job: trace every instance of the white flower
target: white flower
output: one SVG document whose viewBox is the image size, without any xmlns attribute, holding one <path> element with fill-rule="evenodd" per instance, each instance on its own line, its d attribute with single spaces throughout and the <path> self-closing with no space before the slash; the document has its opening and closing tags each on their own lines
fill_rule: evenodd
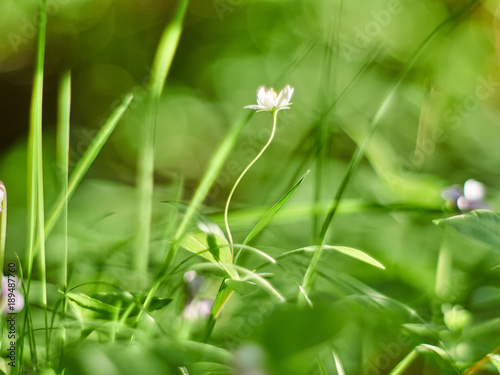
<svg viewBox="0 0 500 375">
<path fill-rule="evenodd" d="M 484 199 L 485 191 L 484 185 L 481 183 L 473 179 L 468 179 L 465 183 L 463 188 L 464 192 L 464 197 L 469 201 L 480 201 Z"/>
<path fill-rule="evenodd" d="M 483 184 L 473 179 L 468 179 L 465 183 L 462 190 L 456 185 L 446 189 L 442 192 L 442 197 L 451 205 L 463 212 L 466 212 L 478 209 L 488 209 L 488 205 L 484 202 L 485 192 L 485 188 Z"/>
<path fill-rule="evenodd" d="M 183 316 L 185 319 L 192 320 L 202 319 L 206 318 L 210 315 L 212 307 L 214 301 L 210 299 L 202 299 L 198 300 L 194 300 L 189 303 L 185 308 L 183 312 Z"/>
<path fill-rule="evenodd" d="M 289 109 L 290 101 L 294 90 L 295 89 L 288 85 L 278 93 L 273 88 L 267 89 L 263 86 L 259 87 L 257 94 L 257 101 L 258 105 L 250 105 L 243 108 L 254 109 L 258 111 L 265 111 L 276 112 L 282 109 Z"/>
</svg>

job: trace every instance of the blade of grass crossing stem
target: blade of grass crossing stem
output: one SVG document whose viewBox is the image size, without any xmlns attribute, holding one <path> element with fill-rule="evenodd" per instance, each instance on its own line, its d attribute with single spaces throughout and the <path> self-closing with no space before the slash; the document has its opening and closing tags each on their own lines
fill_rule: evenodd
<svg viewBox="0 0 500 375">
<path fill-rule="evenodd" d="M 309 173 L 311 171 L 307 171 L 288 192 L 267 212 L 251 231 L 248 235 L 243 242 L 243 244 L 246 244 L 254 237 L 264 229 L 283 206 L 293 195 L 303 182 Z"/>
<path fill-rule="evenodd" d="M 289 154 L 293 156 L 300 155 L 304 155 L 301 162 L 297 168 L 296 166 L 296 172 L 292 175 L 291 181 L 294 182 L 300 173 L 309 162 L 310 158 L 315 157 L 314 148 L 314 144 L 310 145 L 310 142 L 316 142 L 316 137 L 314 133 L 316 127 L 314 126 L 312 130 L 305 135 L 298 143 L 298 146 Z M 324 110 L 321 116 L 318 120 L 320 122 L 325 122 L 330 114 L 340 101 L 349 91 L 364 73 L 372 64 L 378 56 L 381 51 L 380 47 L 365 63 L 357 72 L 354 76 L 330 105 L 329 107 Z M 296 163 L 287 162 L 286 166 L 294 166 Z M 307 150 L 306 152 L 302 152 L 302 150 Z M 319 202 L 315 204 L 321 203 Z"/>
<path fill-rule="evenodd" d="M 327 372 L 322 360 L 321 359 L 320 357 L 318 360 L 318 364 L 321 374 L 322 375 L 328 375 L 328 372 Z"/>
<path fill-rule="evenodd" d="M 346 375 L 346 374 L 341 361 L 335 350 L 332 350 L 332 353 L 334 360 L 337 372 L 338 375 Z"/>
<path fill-rule="evenodd" d="M 71 89 L 71 76 L 68 71 L 61 79 L 59 87 L 58 110 L 56 157 L 61 190 L 61 195 L 66 197 L 68 195 L 69 173 L 69 152 L 70 130 Z M 61 278 L 61 285 L 63 285 L 63 291 L 66 292 L 68 276 L 67 270 L 68 262 L 68 245 L 67 241 L 68 213 L 68 200 L 65 198 L 62 210 L 62 218 L 61 222 L 64 239 L 64 257 L 63 274 Z"/>
<path fill-rule="evenodd" d="M 401 73 L 398 79 L 391 90 L 386 95 L 381 105 L 370 123 L 368 133 L 358 146 L 349 164 L 348 168 L 333 200 L 332 204 L 322 227 L 317 243 L 322 247 L 324 244 L 328 235 L 330 227 L 339 204 L 348 185 L 352 177 L 363 157 L 365 150 L 378 127 L 381 119 L 385 113 L 397 90 L 425 48 L 441 30 L 458 19 L 474 7 L 478 2 L 478 0 L 473 0 L 453 15 L 444 21 L 435 28 L 420 45 Z M 303 280 L 303 288 L 307 293 L 313 282 L 314 276 L 322 251 L 321 247 L 320 250 L 314 254 L 309 265 Z M 305 305 L 305 301 L 299 296 L 301 303 Z"/>
<path fill-rule="evenodd" d="M 320 108 L 320 112 L 324 110 L 328 106 L 327 99 L 333 96 L 331 80 L 333 67 L 332 61 L 332 57 L 334 50 L 335 34 L 336 30 L 335 25 L 339 18 L 337 12 L 333 11 L 334 2 L 326 2 L 324 10 L 325 14 L 336 14 L 333 23 L 328 23 L 326 32 L 327 36 L 327 41 L 323 51 L 323 58 L 317 101 Z M 328 144 L 328 136 L 329 134 L 326 122 L 320 118 L 315 124 L 315 147 L 314 145 L 316 167 L 313 194 L 313 200 L 316 205 L 321 199 L 323 182 L 326 171 L 325 166 L 325 161 L 327 156 Z M 313 235 L 316 236 L 319 224 L 319 218 L 312 214 L 313 228 Z"/>
<path fill-rule="evenodd" d="M 40 244 L 41 254 L 40 260 L 41 264 L 42 300 L 42 305 L 44 309 L 45 321 L 47 324 L 46 293 L 44 219 L 43 185 L 42 148 L 42 117 L 43 95 L 44 71 L 45 42 L 46 32 L 46 0 L 40 0 L 39 24 L 36 59 L 33 83 L 30 114 L 30 125 L 28 151 L 28 209 L 29 215 L 28 234 L 27 277 L 26 300 L 29 301 L 29 294 L 37 240 Z M 34 336 L 29 335 L 31 356 L 36 367 L 36 343 L 30 339 Z M 25 322 L 24 331 L 32 332 L 32 323 L 30 317 Z M 46 335 L 46 342 L 48 339 L 48 335 Z M 26 315 L 29 316 L 29 310 Z"/>
<path fill-rule="evenodd" d="M 412 363 L 417 359 L 418 355 L 418 350 L 415 348 L 390 372 L 390 375 L 397 375 L 404 374 L 405 372 Z"/>
<path fill-rule="evenodd" d="M 69 157 L 70 135 L 71 88 L 71 75 L 69 71 L 62 76 L 59 87 L 58 109 L 56 149 L 57 153 L 56 157 L 58 176 L 60 180 L 61 196 L 68 197 L 69 173 Z M 63 323 L 61 327 L 61 341 L 64 343 L 66 338 L 65 324 L 66 310 L 66 295 L 68 284 L 68 199 L 65 199 L 62 211 L 62 219 L 60 223 L 63 234 L 63 252 L 64 250 L 63 270 L 60 281 L 63 288 L 64 297 L 62 297 L 62 319 Z M 64 345 L 63 343 L 60 353 L 60 362 L 62 362 L 64 357 Z M 53 312 L 52 321 L 53 323 L 57 310 Z M 50 332 L 49 330 L 49 338 L 51 337 Z"/>
<path fill-rule="evenodd" d="M 102 127 L 80 159 L 74 169 L 69 179 L 67 193 L 60 194 L 50 214 L 45 227 L 45 232 L 47 236 L 50 234 L 61 215 L 67 201 L 69 201 L 81 181 L 93 163 L 106 142 L 114 130 L 119 121 L 122 117 L 127 109 L 133 97 L 132 94 L 128 94 L 124 99 L 119 107 L 114 110 L 114 111 Z"/>
<path fill-rule="evenodd" d="M 158 103 L 165 84 L 166 78 L 178 46 L 188 2 L 188 0 L 180 0 L 173 19 L 164 30 L 155 55 L 148 88 L 149 92 L 146 111 L 146 125 L 142 134 L 142 144 L 139 152 L 137 181 L 139 197 L 138 201 L 139 209 L 138 222 L 137 245 L 135 251 L 135 265 L 139 277 L 146 275 L 149 253 L 154 183 L 154 159 L 156 122 Z"/>
<path fill-rule="evenodd" d="M 208 193 L 221 169 L 228 157 L 231 151 L 235 145 L 241 132 L 252 116 L 254 111 L 246 114 L 233 126 L 213 157 L 209 164 L 206 172 L 187 208 L 182 220 L 177 229 L 174 236 L 174 242 L 159 272 L 158 278 L 161 278 L 175 255 L 179 247 L 178 242 L 181 239 L 191 220 L 196 214 L 198 209 Z"/>
<path fill-rule="evenodd" d="M 42 150 L 42 114 L 43 94 L 45 42 L 46 26 L 46 0 L 40 0 L 39 24 L 36 59 L 33 83 L 30 114 L 30 125 L 28 151 L 28 203 L 29 217 L 28 250 L 28 264 L 27 271 L 28 285 L 31 278 L 34 256 L 34 252 L 38 214 L 37 213 L 37 194 L 38 174 L 39 170 L 38 165 L 38 160 Z"/>
</svg>

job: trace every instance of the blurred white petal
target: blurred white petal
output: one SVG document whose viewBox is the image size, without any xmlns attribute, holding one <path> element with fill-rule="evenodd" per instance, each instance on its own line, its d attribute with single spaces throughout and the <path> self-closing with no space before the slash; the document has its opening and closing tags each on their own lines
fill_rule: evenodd
<svg viewBox="0 0 500 375">
<path fill-rule="evenodd" d="M 464 195 L 465 199 L 472 201 L 479 201 L 483 199 L 485 194 L 485 189 L 483 184 L 473 179 L 470 179 L 465 182 L 464 187 Z"/>
<path fill-rule="evenodd" d="M 265 110 L 271 112 L 278 111 L 284 109 L 289 109 L 290 101 L 293 94 L 294 90 L 289 84 L 285 88 L 278 93 L 272 88 L 268 89 L 263 86 L 259 87 L 257 91 L 257 101 L 258 105 L 251 105 L 243 107 L 246 109 L 252 109 L 260 111 Z"/>
</svg>

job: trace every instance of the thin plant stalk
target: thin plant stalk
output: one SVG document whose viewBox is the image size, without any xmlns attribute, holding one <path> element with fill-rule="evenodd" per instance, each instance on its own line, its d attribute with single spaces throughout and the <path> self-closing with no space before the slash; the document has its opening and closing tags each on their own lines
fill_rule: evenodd
<svg viewBox="0 0 500 375">
<path fill-rule="evenodd" d="M 390 375 L 397 375 L 404 374 L 408 368 L 418 357 L 418 350 L 415 348 L 390 372 Z"/>
<path fill-rule="evenodd" d="M 225 226 L 229 241 L 232 246 L 233 240 L 229 225 L 228 218 L 228 213 L 231 200 L 236 189 L 242 179 L 248 171 L 258 160 L 270 145 L 274 137 L 276 131 L 277 121 L 277 112 L 276 109 L 273 113 L 273 122 L 271 134 L 267 142 L 258 154 L 248 165 L 243 171 L 238 178 L 235 183 L 229 195 L 225 206 L 224 217 Z M 233 254 L 233 248 L 231 245 L 231 251 Z"/>
<path fill-rule="evenodd" d="M 64 197 L 68 197 L 69 177 L 69 157 L 70 135 L 71 88 L 71 76 L 70 72 L 66 72 L 61 79 L 59 89 L 58 115 L 57 134 L 57 160 L 59 176 L 61 183 L 61 193 Z M 63 247 L 64 255 L 61 279 L 62 290 L 64 294 L 62 305 L 62 321 L 61 338 L 63 343 L 65 342 L 66 334 L 64 322 L 66 317 L 67 302 L 66 296 L 68 285 L 68 206 L 69 200 L 65 198 L 62 213 L 62 218 L 60 223 L 63 236 Z M 62 362 L 64 357 L 64 344 L 61 345 L 60 362 Z"/>
<path fill-rule="evenodd" d="M 33 83 L 30 117 L 30 125 L 28 151 L 28 210 L 29 214 L 28 221 L 28 237 L 27 272 L 26 301 L 29 301 L 29 294 L 37 240 L 40 245 L 41 257 L 42 306 L 44 307 L 46 326 L 48 322 L 46 303 L 47 297 L 46 290 L 44 219 L 43 184 L 42 145 L 42 115 L 44 72 L 45 42 L 46 34 L 46 0 L 40 0 L 39 24 L 36 59 Z M 32 324 L 28 302 L 27 304 L 25 318 L 24 331 L 28 330 L 32 360 L 35 367 L 37 366 L 36 345 L 32 331 Z M 20 347 L 22 348 L 24 340 L 20 339 Z M 48 344 L 48 333 L 45 338 Z"/>
<path fill-rule="evenodd" d="M 155 140 L 157 113 L 159 100 L 179 42 L 184 18 L 189 0 L 181 0 L 178 6 L 173 19 L 165 29 L 158 46 L 152 68 L 150 82 L 149 80 L 146 114 L 147 118 L 141 146 L 139 152 L 137 181 L 139 198 L 138 203 L 139 208 L 137 242 L 135 258 L 136 271 L 140 277 L 146 274 L 149 258 L 149 253 L 154 185 L 154 164 Z"/>
</svg>

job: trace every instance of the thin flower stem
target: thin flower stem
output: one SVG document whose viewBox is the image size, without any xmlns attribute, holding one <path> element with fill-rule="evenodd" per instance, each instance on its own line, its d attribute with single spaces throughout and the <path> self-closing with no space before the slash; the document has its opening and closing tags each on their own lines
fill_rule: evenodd
<svg viewBox="0 0 500 375">
<path fill-rule="evenodd" d="M 232 246 L 233 240 L 229 226 L 228 220 L 228 216 L 229 206 L 233 195 L 238 185 L 244 176 L 247 172 L 255 163 L 262 155 L 271 143 L 274 137 L 276 129 L 277 123 L 277 110 L 272 112 L 273 116 L 273 125 L 270 137 L 265 145 L 258 154 L 250 163 L 244 170 L 238 178 L 233 187 L 228 197 L 225 208 L 224 216 L 225 226 L 229 241 Z M 233 248 L 231 245 L 231 251 L 233 254 Z"/>
</svg>

